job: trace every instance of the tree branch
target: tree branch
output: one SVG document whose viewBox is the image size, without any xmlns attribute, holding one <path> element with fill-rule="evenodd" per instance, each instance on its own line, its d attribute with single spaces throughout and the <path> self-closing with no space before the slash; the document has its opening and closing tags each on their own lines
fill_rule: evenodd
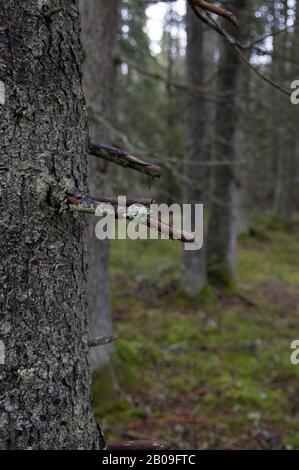
<svg viewBox="0 0 299 470">
<path fill-rule="evenodd" d="M 156 202 L 154 199 L 148 198 L 134 198 L 130 197 L 132 198 L 126 198 L 126 207 L 136 204 L 142 205 L 147 207 Z M 102 196 L 97 196 L 97 201 L 104 203 L 108 203 L 113 205 L 117 205 L 118 203 L 118 198 L 116 197 Z"/>
<path fill-rule="evenodd" d="M 113 451 L 124 450 L 167 450 L 171 449 L 171 445 L 166 442 L 155 440 L 132 440 L 130 441 L 120 441 L 108 443 L 108 449 Z"/>
<path fill-rule="evenodd" d="M 159 166 L 143 161 L 132 155 L 128 152 L 119 148 L 112 146 L 96 141 L 89 141 L 89 153 L 99 158 L 101 158 L 117 164 L 122 166 L 125 168 L 129 168 L 147 175 L 154 177 L 160 177 L 161 173 L 161 169 Z"/>
<path fill-rule="evenodd" d="M 99 214 L 104 217 L 105 216 L 113 215 L 117 218 L 135 221 L 151 229 L 155 230 L 162 235 L 174 240 L 179 240 L 185 243 L 194 243 L 195 239 L 194 235 L 188 232 L 176 228 L 163 222 L 163 221 L 153 216 L 149 208 L 144 206 L 132 205 L 128 208 L 123 206 L 103 203 L 92 197 L 87 194 L 85 194 L 78 189 L 75 189 L 67 194 L 67 202 L 71 211 L 76 212 L 88 213 L 94 215 Z"/>
<path fill-rule="evenodd" d="M 213 5 L 208 2 L 204 0 L 191 0 L 193 3 L 202 9 L 208 11 L 217 15 L 225 18 L 232 22 L 236 27 L 240 27 L 240 25 L 239 21 L 235 15 L 231 12 L 220 7 Z"/>
<path fill-rule="evenodd" d="M 206 15 L 200 12 L 196 7 L 193 0 L 187 0 L 189 3 L 196 16 L 213 29 L 225 39 L 235 50 L 243 62 L 245 62 L 249 68 L 255 72 L 259 77 L 278 90 L 289 96 L 292 95 L 290 91 L 284 88 L 262 73 L 258 68 L 254 66 L 242 51 L 244 49 L 244 45 L 240 44 L 229 34 L 215 21 L 210 17 L 208 13 Z"/>
<path fill-rule="evenodd" d="M 95 347 L 109 344 L 113 342 L 114 342 L 120 338 L 120 335 L 114 335 L 116 336 L 105 337 L 101 337 L 93 339 L 88 342 L 88 346 L 91 348 Z"/>
</svg>

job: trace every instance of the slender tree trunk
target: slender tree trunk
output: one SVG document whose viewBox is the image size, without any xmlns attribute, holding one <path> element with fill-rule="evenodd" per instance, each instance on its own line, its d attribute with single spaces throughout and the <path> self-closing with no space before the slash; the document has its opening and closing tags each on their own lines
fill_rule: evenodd
<svg viewBox="0 0 299 470">
<path fill-rule="evenodd" d="M 298 136 L 299 120 L 298 105 L 292 105 L 290 116 L 290 131 L 291 135 L 290 152 L 289 181 L 288 192 L 289 196 L 289 206 L 291 211 L 296 211 L 296 191 L 295 189 L 299 180 L 299 167 L 298 163 L 299 147 L 299 134 Z M 291 59 L 290 81 L 297 80 L 299 79 L 299 65 L 298 61 L 299 49 L 299 1 L 297 1 L 294 6 L 295 11 L 294 20 L 295 25 L 292 36 Z"/>
<path fill-rule="evenodd" d="M 193 183 L 184 185 L 183 196 L 184 203 L 203 203 L 203 194 L 202 189 L 204 177 L 204 172 L 203 168 L 195 164 L 206 159 L 204 137 L 205 139 L 205 105 L 203 100 L 192 96 L 188 96 L 186 104 L 186 131 L 187 143 L 184 160 L 184 176 Z M 186 60 L 187 74 L 187 83 L 194 86 L 203 87 L 204 83 L 204 65 L 203 58 L 204 52 L 203 36 L 204 38 L 203 25 L 194 14 L 188 4 L 187 9 L 187 56 Z M 183 250 L 181 283 L 183 291 L 189 296 L 195 296 L 200 293 L 206 282 L 206 272 L 205 251 L 203 249 L 196 251 Z"/>
<path fill-rule="evenodd" d="M 165 84 L 166 94 L 166 126 L 164 140 L 165 147 L 167 154 L 174 158 L 178 157 L 177 143 L 173 136 L 177 130 L 177 121 L 178 97 L 172 86 L 168 85 L 171 81 L 175 81 L 176 77 L 176 62 L 179 56 L 179 49 L 178 30 L 179 26 L 178 21 L 178 15 L 175 11 L 172 4 L 170 3 L 167 9 L 164 20 L 164 34 L 162 40 L 162 44 L 163 54 L 165 54 L 165 62 L 167 83 Z M 167 199 L 170 203 L 177 197 L 178 191 L 178 186 L 171 174 L 165 174 L 164 190 L 167 194 Z"/>
<path fill-rule="evenodd" d="M 276 167 L 274 195 L 274 213 L 277 219 L 288 225 L 291 220 L 295 205 L 294 195 L 296 168 L 298 141 L 298 114 L 297 107 L 290 105 L 288 98 L 278 102 L 276 115 L 274 115 L 278 136 L 276 134 L 276 147 L 274 155 L 276 158 Z M 298 55 L 298 46 L 299 42 L 298 35 L 299 31 L 298 24 L 298 2 L 295 2 L 294 6 L 295 12 L 290 17 L 294 17 L 295 24 L 293 33 L 285 34 L 281 37 L 279 43 L 278 38 L 274 42 L 274 52 L 280 44 L 278 55 L 278 65 L 273 64 L 274 69 L 280 78 L 285 80 L 285 86 L 289 87 L 291 82 L 299 78 Z M 284 26 L 288 24 L 289 14 L 289 5 L 287 0 L 283 1 Z M 285 58 L 285 61 L 281 60 L 281 56 Z"/>
<path fill-rule="evenodd" d="M 237 221 L 236 174 L 233 166 L 218 166 L 214 172 L 214 182 L 213 199 L 210 212 L 208 240 L 208 270 L 210 280 L 219 282 L 225 285 L 230 285 L 235 278 L 236 273 Z M 238 118 L 236 93 L 237 83 L 241 61 L 233 48 L 227 42 L 223 42 L 219 67 L 218 84 L 218 102 L 216 114 L 216 132 L 215 157 L 219 160 L 227 160 L 231 161 L 236 159 L 234 144 Z M 241 22 L 248 2 L 244 0 L 237 0 L 234 4 L 234 10 Z M 236 28 L 225 20 L 221 23 L 235 39 L 240 40 L 240 30 Z"/>
<path fill-rule="evenodd" d="M 98 449 L 104 445 L 92 413 L 88 359 L 87 312 L 86 298 L 84 221 L 67 211 L 59 211 L 66 187 L 78 185 L 83 188 L 86 168 L 86 150 L 87 127 L 80 77 L 81 53 L 79 38 L 79 17 L 77 1 L 59 0 L 60 11 L 55 12 L 56 2 L 6 0 L 0 4 L 0 79 L 5 83 L 6 103 L 0 106 L 0 143 L 1 149 L 0 184 L 1 228 L 0 249 L 1 254 L 0 275 L 0 338 L 5 348 L 5 364 L 0 366 L 1 417 L 0 422 L 0 449 Z"/>
<path fill-rule="evenodd" d="M 237 176 L 238 180 L 237 191 L 237 234 L 248 234 L 250 230 L 251 215 L 252 207 L 252 196 L 250 175 L 251 167 L 250 155 L 248 147 L 249 144 L 246 133 L 246 124 L 247 122 L 246 115 L 249 111 L 250 95 L 250 69 L 244 61 L 239 64 L 238 72 L 236 94 L 236 111 L 239 117 L 236 124 L 236 129 L 234 135 L 234 152 L 236 160 L 242 161 L 240 166 L 237 167 Z M 250 41 L 250 37 L 252 8 L 248 2 L 248 9 L 246 12 L 246 18 L 241 27 L 241 40 L 244 44 Z M 246 56 L 250 59 L 250 51 L 245 51 Z"/>
<path fill-rule="evenodd" d="M 110 141 L 111 137 L 104 121 L 112 123 L 114 116 L 114 90 L 116 70 L 113 58 L 117 40 L 120 0 L 81 0 L 82 26 L 82 38 L 85 55 L 83 74 L 83 82 L 88 109 L 90 133 L 92 138 L 99 138 L 104 141 Z M 95 225 L 98 220 L 91 220 L 89 224 L 88 245 L 89 264 L 88 277 L 88 295 L 90 326 L 90 337 L 110 336 L 112 332 L 112 319 L 110 301 L 109 262 L 109 240 L 99 241 L 95 236 Z M 107 166 L 101 166 L 92 156 L 89 160 L 88 177 L 89 192 L 94 196 L 104 195 L 107 185 L 104 176 L 107 171 Z M 101 367 L 108 362 L 113 350 L 113 345 L 96 347 L 91 349 L 91 356 L 93 368 Z M 99 118 L 104 119 L 103 123 Z"/>
<path fill-rule="evenodd" d="M 291 220 L 292 210 L 291 204 L 292 198 L 293 172 L 293 155 L 294 139 L 292 135 L 288 135 L 290 131 L 287 126 L 288 122 L 289 100 L 282 97 L 276 93 L 276 105 L 277 113 L 274 117 L 276 131 L 274 137 L 274 152 L 276 172 L 274 178 L 274 196 L 273 207 L 275 217 L 283 222 L 287 223 Z M 274 61 L 273 66 L 277 80 L 286 80 L 288 64 L 281 58 L 289 59 L 291 50 L 288 47 L 289 35 L 286 33 L 280 37 L 275 37 L 273 43 L 273 57 Z M 283 26 L 286 27 L 288 20 L 288 1 L 284 0 L 282 13 L 283 17 Z M 278 56 L 277 65 L 275 62 L 277 52 Z M 279 21 L 277 21 L 276 27 L 279 27 Z M 280 9 L 277 15 L 281 16 Z M 290 84 L 286 82 L 286 88 Z"/>
</svg>

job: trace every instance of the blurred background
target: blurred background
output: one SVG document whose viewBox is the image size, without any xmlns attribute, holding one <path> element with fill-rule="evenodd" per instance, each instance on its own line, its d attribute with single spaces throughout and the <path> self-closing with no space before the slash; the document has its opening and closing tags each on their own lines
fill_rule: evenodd
<svg viewBox="0 0 299 470">
<path fill-rule="evenodd" d="M 91 337 L 121 335 L 117 341 L 93 349 L 91 358 L 94 371 L 93 393 L 96 413 L 101 419 L 108 441 L 158 439 L 169 442 L 173 449 L 299 449 L 299 366 L 290 364 L 291 342 L 299 337 L 299 164 L 299 107 L 291 99 L 291 83 L 299 79 L 298 1 L 292 0 L 235 0 L 209 3 L 232 11 L 240 21 L 240 29 L 226 19 L 197 8 L 198 17 L 186 1 L 102 0 L 81 0 L 84 71 L 83 78 L 92 137 L 121 148 L 138 157 L 162 166 L 162 177 L 154 180 L 136 172 L 94 162 L 90 163 L 89 187 L 93 195 L 149 197 L 163 203 L 203 203 L 205 215 L 204 248 L 198 252 L 185 252 L 180 241 L 160 240 L 117 240 L 101 242 L 94 238 L 94 225 L 90 231 L 90 308 Z"/>
</svg>

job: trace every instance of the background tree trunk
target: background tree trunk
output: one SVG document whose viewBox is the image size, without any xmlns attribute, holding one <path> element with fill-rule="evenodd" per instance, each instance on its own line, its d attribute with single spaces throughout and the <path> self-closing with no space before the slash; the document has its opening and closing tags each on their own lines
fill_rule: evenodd
<svg viewBox="0 0 299 470">
<path fill-rule="evenodd" d="M 292 162 L 294 137 L 289 135 L 290 131 L 288 125 L 289 100 L 284 97 L 281 97 L 279 93 L 275 93 L 274 100 L 275 106 L 277 110 L 273 117 L 276 130 L 273 141 L 273 150 L 275 170 L 274 179 L 273 211 L 276 218 L 285 223 L 290 222 L 292 213 L 291 207 L 293 180 L 293 167 Z M 286 33 L 280 37 L 274 35 L 273 42 L 273 74 L 276 81 L 280 79 L 285 81 L 286 88 L 290 87 L 290 82 L 287 78 L 287 72 L 289 65 L 287 61 L 290 57 L 291 48 L 289 47 L 290 39 L 289 34 Z M 289 10 L 287 0 L 282 1 L 282 11 L 279 5 L 273 5 L 274 30 L 280 27 L 286 27 L 288 23 Z M 285 60 L 281 60 L 283 56 Z"/>
<path fill-rule="evenodd" d="M 249 143 L 247 139 L 248 130 L 247 127 L 247 119 L 249 114 L 251 69 L 244 61 L 239 64 L 237 82 L 237 87 L 235 91 L 236 97 L 236 111 L 238 114 L 238 118 L 234 135 L 234 149 L 235 159 L 240 161 L 241 165 L 236 167 L 237 171 L 238 186 L 237 205 L 237 235 L 246 234 L 250 232 L 252 204 L 251 186 L 252 182 L 250 177 L 252 168 L 251 161 L 251 157 L 249 149 Z M 243 21 L 240 34 L 242 43 L 250 43 L 252 23 L 252 6 L 247 3 L 246 17 L 246 21 Z M 250 59 L 251 51 L 243 51 L 249 60 Z"/>
<path fill-rule="evenodd" d="M 202 160 L 206 160 L 205 151 L 205 104 L 203 99 L 188 95 L 186 103 L 186 137 L 187 141 L 184 162 L 184 177 L 193 183 L 188 184 L 184 184 L 183 193 L 183 197 L 184 203 L 198 204 L 203 202 L 203 193 L 202 189 L 205 172 L 203 168 L 195 165 Z M 204 62 L 203 58 L 204 42 L 203 23 L 195 16 L 188 3 L 187 8 L 187 54 L 186 59 L 187 75 L 186 79 L 189 86 L 196 86 L 200 88 L 204 86 Z M 181 283 L 183 291 L 190 296 L 194 296 L 200 293 L 206 282 L 206 269 L 205 252 L 203 248 L 201 250 L 195 251 L 183 250 Z"/>
<path fill-rule="evenodd" d="M 0 449 L 97 449 L 104 445 L 93 416 L 90 393 L 90 377 L 88 360 L 84 225 L 80 217 L 76 217 L 67 211 L 58 211 L 67 186 L 83 186 L 86 167 L 86 148 L 87 126 L 80 77 L 81 55 L 77 1 L 60 0 L 61 11 L 51 15 L 51 10 L 58 5 L 52 0 L 45 2 L 8 0 L 0 3 L 0 79 L 5 83 L 6 99 L 5 105 L 0 107 L 1 158 L 0 177 L 1 236 L 0 243 L 1 260 L 0 271 L 0 304 L 1 308 L 0 335 L 5 347 L 5 365 L 0 366 L 1 412 L 0 429 Z"/>
<path fill-rule="evenodd" d="M 119 10 L 120 0 L 80 0 L 82 20 L 82 38 L 85 55 L 83 70 L 83 82 L 88 109 L 90 133 L 91 137 L 110 142 L 112 137 L 109 132 L 109 126 L 105 125 L 105 121 L 112 123 L 114 116 L 114 93 L 116 73 L 116 67 L 113 59 L 117 38 L 119 19 Z M 91 337 L 108 336 L 112 335 L 112 319 L 110 301 L 109 264 L 109 240 L 100 241 L 95 236 L 95 225 L 98 221 L 92 219 L 89 223 L 88 246 L 88 258 L 89 262 L 88 279 L 88 299 Z M 104 195 L 107 188 L 107 183 L 103 177 L 109 167 L 100 163 L 94 157 L 90 157 L 88 168 L 88 182 L 89 192 L 94 196 Z M 108 362 L 113 350 L 112 344 L 91 349 L 91 357 L 93 368 L 98 368 Z"/>
<path fill-rule="evenodd" d="M 294 190 L 296 170 L 296 131 L 293 127 L 296 122 L 295 112 L 292 117 L 292 109 L 287 98 L 282 99 L 277 92 L 275 98 L 276 112 L 273 117 L 273 124 L 276 128 L 274 139 L 274 150 L 275 164 L 273 210 L 275 218 L 286 224 L 291 222 L 294 209 Z M 283 6 L 282 10 L 278 9 L 277 13 L 276 28 L 281 27 L 286 27 L 289 23 L 289 19 L 293 18 L 295 24 L 293 33 L 288 32 L 280 37 L 274 37 L 273 44 L 273 74 L 276 75 L 276 79 L 283 79 L 286 88 L 289 88 L 291 82 L 299 77 L 296 71 L 298 52 L 298 25 L 296 24 L 298 16 L 298 1 L 294 5 L 294 9 L 291 15 L 287 0 L 283 0 L 282 4 L 276 7 Z"/>
<path fill-rule="evenodd" d="M 235 279 L 236 269 L 237 227 L 236 180 L 235 170 L 233 166 L 222 165 L 215 168 L 214 173 L 214 186 L 209 221 L 208 246 L 208 273 L 211 280 L 228 285 Z M 229 43 L 223 42 L 221 50 L 218 77 L 218 100 L 215 125 L 216 131 L 215 156 L 218 161 L 224 160 L 231 161 L 236 159 L 234 144 L 238 118 L 236 93 L 237 83 L 241 62 L 236 52 Z M 241 22 L 247 5 L 247 0 L 237 0 L 234 4 L 234 11 Z M 240 40 L 240 30 L 223 18 L 222 25 L 236 40 Z"/>
</svg>

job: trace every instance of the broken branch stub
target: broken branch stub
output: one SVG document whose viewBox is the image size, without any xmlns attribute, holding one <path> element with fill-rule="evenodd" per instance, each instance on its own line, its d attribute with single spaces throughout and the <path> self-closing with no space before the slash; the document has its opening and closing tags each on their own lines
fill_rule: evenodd
<svg viewBox="0 0 299 470">
<path fill-rule="evenodd" d="M 101 158 L 119 165 L 125 168 L 129 168 L 142 173 L 148 175 L 152 177 L 160 177 L 161 173 L 161 168 L 157 165 L 146 162 L 132 155 L 128 152 L 122 149 L 96 141 L 91 140 L 89 143 L 89 153 L 94 156 Z"/>
<path fill-rule="evenodd" d="M 116 336 L 102 337 L 97 338 L 90 340 L 89 339 L 88 346 L 91 348 L 106 345 L 116 341 L 120 338 L 120 335 L 114 335 Z"/>
</svg>

